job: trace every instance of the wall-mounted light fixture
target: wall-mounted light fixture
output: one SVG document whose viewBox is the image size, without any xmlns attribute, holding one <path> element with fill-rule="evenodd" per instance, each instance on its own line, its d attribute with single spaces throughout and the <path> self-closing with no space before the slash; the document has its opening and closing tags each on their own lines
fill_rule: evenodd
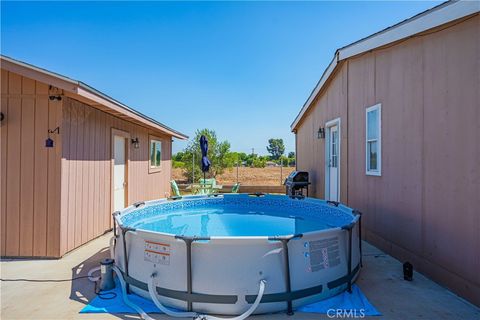
<svg viewBox="0 0 480 320">
<path fill-rule="evenodd" d="M 62 99 L 63 98 L 59 95 L 55 96 L 56 95 L 51 95 L 50 94 L 49 99 L 53 101 L 54 100 L 56 100 L 61 101 Z"/>
<path fill-rule="evenodd" d="M 137 149 L 139 148 L 139 141 L 138 137 L 131 139 L 131 142 L 134 148 Z"/>
<path fill-rule="evenodd" d="M 60 134 L 60 129 L 61 128 L 57 127 L 56 128 L 52 130 L 50 129 L 48 129 L 48 133 L 51 134 L 49 133 L 54 134 L 52 133 Z"/>
<path fill-rule="evenodd" d="M 49 148 L 53 148 L 54 146 L 54 140 L 50 139 L 52 138 L 47 138 L 45 142 L 45 147 Z"/>
<path fill-rule="evenodd" d="M 320 127 L 318 130 L 317 134 L 317 138 L 320 139 L 324 139 L 325 137 L 325 128 Z"/>
<path fill-rule="evenodd" d="M 48 129 L 48 137 L 45 142 L 45 147 L 50 148 L 54 147 L 54 140 L 50 138 L 50 134 L 60 134 L 60 127 L 56 127 L 56 128 L 52 130 L 53 129 Z"/>
</svg>

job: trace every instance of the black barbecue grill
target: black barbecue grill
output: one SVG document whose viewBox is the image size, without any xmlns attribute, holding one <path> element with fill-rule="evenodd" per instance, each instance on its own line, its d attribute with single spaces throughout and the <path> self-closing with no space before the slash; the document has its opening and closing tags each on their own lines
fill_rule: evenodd
<svg viewBox="0 0 480 320">
<path fill-rule="evenodd" d="M 309 180 L 309 176 L 308 172 L 300 171 L 293 171 L 286 179 L 284 184 L 286 188 L 286 195 L 293 196 L 291 197 L 298 196 L 304 196 L 304 188 L 306 191 L 306 195 L 308 198 L 308 187 L 310 183 Z"/>
</svg>

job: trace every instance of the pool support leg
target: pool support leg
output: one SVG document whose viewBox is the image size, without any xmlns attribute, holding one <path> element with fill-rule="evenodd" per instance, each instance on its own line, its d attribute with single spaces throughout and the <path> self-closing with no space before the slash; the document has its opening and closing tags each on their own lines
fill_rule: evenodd
<svg viewBox="0 0 480 320">
<path fill-rule="evenodd" d="M 123 248 L 124 259 L 125 265 L 125 269 L 124 271 L 127 278 L 129 276 L 128 267 L 128 260 L 126 240 L 126 234 L 130 231 L 135 231 L 135 229 L 131 228 L 124 228 L 120 227 L 122 232 Z M 129 295 L 130 292 L 129 285 L 130 284 L 126 283 L 126 291 Z"/>
<path fill-rule="evenodd" d="M 354 210 L 354 214 L 357 214 L 359 217 L 358 223 L 359 229 L 359 245 L 360 263 L 360 267 L 363 267 L 363 262 L 362 243 L 362 214 L 360 211 L 356 210 Z"/>
<path fill-rule="evenodd" d="M 187 257 L 187 293 L 190 294 L 192 293 L 192 273 L 191 252 L 191 247 L 193 240 L 191 239 L 183 239 L 186 245 Z M 187 305 L 187 311 L 192 311 L 192 302 L 188 300 Z"/>
<path fill-rule="evenodd" d="M 289 258 L 288 243 L 291 239 L 296 238 L 300 238 L 304 235 L 300 234 L 284 237 L 269 237 L 269 240 L 274 241 L 280 241 L 284 252 L 283 259 L 284 266 L 285 272 L 285 282 L 286 292 L 289 296 L 291 293 L 291 282 L 290 269 Z M 287 315 L 290 316 L 294 314 L 293 310 L 293 306 L 292 299 L 287 299 Z"/>
<path fill-rule="evenodd" d="M 194 241 L 205 240 L 210 240 L 210 237 L 190 237 L 177 235 L 175 238 L 183 240 L 185 242 L 186 248 L 187 271 L 187 292 L 189 295 L 192 294 L 193 290 L 192 285 L 192 244 Z M 192 303 L 189 299 L 189 301 L 187 301 L 187 311 L 192 311 L 193 305 L 192 307 Z"/>
<path fill-rule="evenodd" d="M 351 293 L 352 293 L 352 229 L 348 229 L 349 241 L 348 260 L 348 272 L 349 276 L 348 287 L 348 292 Z"/>
<path fill-rule="evenodd" d="M 358 210 L 355 209 L 351 211 L 353 215 L 358 216 L 358 224 L 359 232 L 358 230 L 359 245 L 360 263 L 360 267 L 363 267 L 363 260 L 362 241 L 362 212 L 361 212 Z"/>
<path fill-rule="evenodd" d="M 284 261 L 285 272 L 286 274 L 285 279 L 286 291 L 287 293 L 291 293 L 291 282 L 290 271 L 289 260 L 288 243 L 289 239 L 283 239 L 279 241 L 281 241 L 284 252 L 284 257 L 283 261 Z M 293 309 L 292 300 L 288 300 L 287 303 L 287 315 L 289 315 L 290 316 L 294 314 Z"/>
<path fill-rule="evenodd" d="M 353 227 L 356 225 L 353 223 L 342 227 L 342 229 L 346 230 L 348 233 L 348 251 L 347 272 L 347 276 L 348 282 L 347 289 L 349 293 L 352 293 L 352 233 Z"/>
</svg>

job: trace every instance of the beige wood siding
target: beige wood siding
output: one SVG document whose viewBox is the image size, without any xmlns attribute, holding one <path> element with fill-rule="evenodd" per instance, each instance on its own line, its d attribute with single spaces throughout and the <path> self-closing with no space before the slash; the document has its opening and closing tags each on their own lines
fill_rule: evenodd
<svg viewBox="0 0 480 320">
<path fill-rule="evenodd" d="M 6 116 L 0 127 L 1 146 L 1 256 L 51 256 L 58 257 L 60 253 L 60 179 L 61 135 L 55 134 L 50 135 L 55 142 L 54 148 L 45 148 L 45 141 L 48 136 L 48 130 L 61 126 L 62 116 L 61 101 L 50 101 L 48 97 L 49 89 L 48 85 L 13 73 L 2 70 L 1 77 L 1 110 Z"/>
<path fill-rule="evenodd" d="M 137 150 L 129 142 L 128 181 L 127 187 L 128 204 L 165 197 L 170 192 L 169 181 L 171 174 L 171 137 L 115 117 L 71 98 L 64 98 L 63 126 L 64 138 L 62 162 L 62 190 L 67 193 L 62 200 L 62 253 L 69 251 L 94 238 L 111 228 L 112 200 L 111 172 L 112 168 L 112 128 L 127 132 L 131 138 L 138 137 L 140 142 Z M 160 171 L 149 173 L 149 134 L 158 137 L 162 140 L 162 158 Z"/>
<path fill-rule="evenodd" d="M 133 138 L 138 137 L 140 142 L 138 150 L 129 143 L 127 199 L 128 204 L 165 197 L 170 193 L 169 181 L 171 174 L 171 136 L 128 122 L 68 97 L 63 96 L 61 101 L 49 99 L 49 94 L 62 94 L 44 83 L 36 81 L 2 69 L 1 78 L 1 110 L 6 116 L 0 127 L 1 147 L 0 169 L 1 219 L 1 256 L 47 257 L 58 257 L 111 229 L 112 197 L 111 172 L 112 168 L 111 143 L 113 128 L 125 131 Z M 149 134 L 162 139 L 162 157 L 161 170 L 149 173 Z M 49 134 L 55 143 L 53 148 L 45 148 L 45 141 L 48 137 L 48 131 L 58 127 L 61 132 Z"/>
<path fill-rule="evenodd" d="M 308 150 L 308 156 L 302 155 L 298 157 L 297 169 L 302 170 L 309 171 L 312 184 L 309 190 L 312 196 L 323 197 L 325 192 L 325 139 L 318 139 L 317 133 L 320 127 L 325 127 L 325 123 L 337 118 L 341 118 L 340 131 L 341 139 L 340 162 L 340 198 L 342 202 L 347 202 L 347 159 L 346 146 L 348 141 L 347 110 L 347 68 L 343 66 L 336 72 L 335 76 L 320 96 L 314 100 L 313 107 L 302 121 L 297 133 L 297 150 Z"/>
<path fill-rule="evenodd" d="M 314 179 L 312 188 L 315 196 L 324 198 L 324 140 L 316 139 L 316 131 L 333 117 L 340 116 L 342 123 L 342 181 L 341 201 L 364 212 L 366 239 L 402 260 L 412 260 L 415 269 L 425 273 L 476 304 L 480 304 L 480 216 L 477 211 L 480 206 L 480 89 L 480 17 L 476 15 L 464 21 L 440 27 L 425 34 L 344 61 L 330 82 L 314 102 L 314 106 L 303 119 L 297 132 L 297 169 L 310 171 Z M 365 171 L 365 108 L 378 103 L 382 103 L 382 177 L 366 176 Z M 342 98 L 346 89 L 348 99 Z"/>
</svg>

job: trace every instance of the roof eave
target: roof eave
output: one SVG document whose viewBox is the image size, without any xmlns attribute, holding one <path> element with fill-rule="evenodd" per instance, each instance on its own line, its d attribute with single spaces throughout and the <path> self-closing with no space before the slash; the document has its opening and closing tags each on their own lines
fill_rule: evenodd
<svg viewBox="0 0 480 320">
<path fill-rule="evenodd" d="M 290 127 L 293 133 L 297 130 L 299 124 L 315 99 L 331 76 L 340 62 L 352 57 L 403 39 L 468 16 L 480 12 L 480 2 L 474 1 L 448 1 L 408 19 L 365 38 L 337 50 L 331 62 L 328 66 L 317 84 L 314 88 Z"/>
<path fill-rule="evenodd" d="M 146 125 L 154 129 L 182 140 L 188 139 L 188 136 L 169 127 L 131 108 L 101 92 L 84 83 L 27 63 L 2 55 L 0 55 L 1 67 L 4 69 L 38 81 L 43 82 L 63 90 L 70 96 L 77 95 L 94 102 L 103 105 L 108 108 Z"/>
<path fill-rule="evenodd" d="M 180 140 L 185 140 L 189 138 L 188 136 L 173 129 L 143 114 L 129 107 L 109 96 L 82 82 L 79 82 L 77 93 L 78 94 L 88 99 L 90 99 L 108 107 L 115 111 L 120 112 L 131 118 L 145 122 L 148 121 L 148 124 L 153 127 Z"/>
</svg>

